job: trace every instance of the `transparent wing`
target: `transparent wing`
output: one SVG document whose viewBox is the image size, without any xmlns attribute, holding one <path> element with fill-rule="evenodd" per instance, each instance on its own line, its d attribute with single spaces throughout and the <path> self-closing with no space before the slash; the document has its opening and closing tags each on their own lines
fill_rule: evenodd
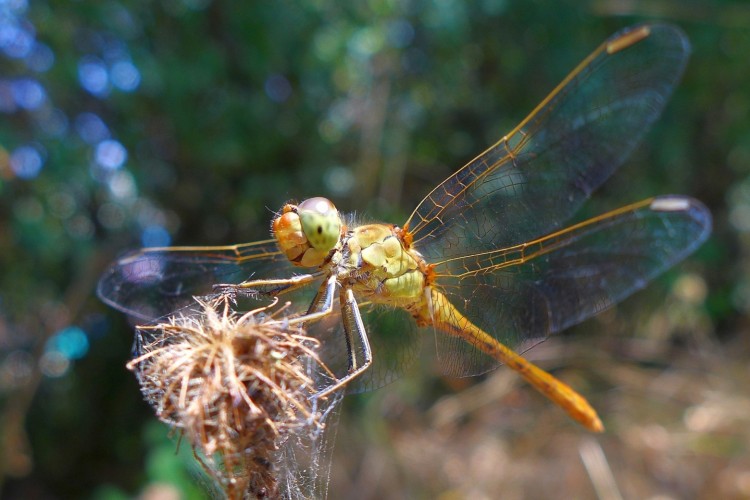
<svg viewBox="0 0 750 500">
<path fill-rule="evenodd" d="M 419 205 L 404 226 L 413 236 L 414 245 L 429 261 L 516 245 L 558 229 L 576 212 L 581 205 L 624 161 L 662 110 L 687 61 L 690 46 L 685 36 L 677 27 L 665 25 L 647 25 L 621 31 L 606 41 L 586 59 L 514 130 L 435 188 Z"/>
<path fill-rule="evenodd" d="M 435 266 L 436 283 L 462 314 L 503 343 L 516 350 L 524 350 L 550 335 L 589 318 L 642 288 L 653 278 L 691 253 L 709 236 L 712 218 L 705 206 L 691 198 L 679 196 L 663 196 L 642 201 L 605 214 L 521 245 L 442 261 Z M 495 367 L 497 363 L 460 339 L 438 334 L 439 356 L 447 374 L 458 376 L 476 375 Z"/>
<path fill-rule="evenodd" d="M 372 365 L 361 375 L 348 384 L 346 389 L 348 393 L 357 393 L 371 391 L 387 385 L 401 376 L 406 368 L 412 364 L 418 353 L 423 332 L 419 330 L 410 314 L 402 309 L 365 303 L 360 305 L 360 309 L 368 336 L 373 356 Z M 348 356 L 345 337 L 338 304 L 334 314 L 308 327 L 311 335 L 321 341 L 320 357 L 329 369 L 340 378 L 347 374 L 348 364 Z M 361 344 L 355 338 L 356 364 L 361 365 L 364 359 Z"/>
<path fill-rule="evenodd" d="M 128 254 L 116 261 L 103 275 L 98 283 L 97 294 L 106 303 L 140 321 L 149 321 L 167 314 L 192 303 L 192 297 L 211 294 L 214 283 L 238 283 L 251 278 L 285 278 L 294 272 L 288 260 L 278 249 L 274 240 L 265 240 L 252 243 L 217 247 L 182 247 L 146 248 Z"/>
</svg>

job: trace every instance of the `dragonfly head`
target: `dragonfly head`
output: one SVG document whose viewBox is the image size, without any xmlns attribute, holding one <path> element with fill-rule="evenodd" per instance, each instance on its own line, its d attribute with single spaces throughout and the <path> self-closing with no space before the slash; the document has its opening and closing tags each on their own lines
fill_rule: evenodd
<svg viewBox="0 0 750 500">
<path fill-rule="evenodd" d="M 323 264 L 333 249 L 339 245 L 341 239 L 343 226 L 340 214 L 330 200 L 322 197 L 316 197 L 305 200 L 298 205 L 288 204 L 283 207 L 281 214 L 274 219 L 272 226 L 273 233 L 280 248 L 293 264 L 304 267 L 317 267 Z"/>
</svg>

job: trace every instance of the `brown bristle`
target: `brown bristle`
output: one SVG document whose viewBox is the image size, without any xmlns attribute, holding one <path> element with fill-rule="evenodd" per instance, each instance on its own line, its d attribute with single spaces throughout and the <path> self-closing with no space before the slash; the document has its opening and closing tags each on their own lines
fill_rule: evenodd
<svg viewBox="0 0 750 500">
<path fill-rule="evenodd" d="M 274 320 L 267 307 L 242 315 L 230 310 L 228 300 L 222 298 L 200 303 L 200 309 L 184 315 L 175 316 L 158 325 L 138 328 L 138 333 L 144 341 L 140 355 L 128 364 L 128 368 L 137 372 L 143 394 L 160 419 L 179 429 L 192 445 L 202 466 L 218 483 L 228 498 L 272 498 L 278 496 L 278 484 L 273 465 L 273 454 L 288 435 L 312 425 L 314 431 L 323 425 L 312 407 L 311 399 L 316 385 L 309 374 L 311 364 L 323 369 L 314 352 L 319 343 L 285 321 Z"/>
</svg>

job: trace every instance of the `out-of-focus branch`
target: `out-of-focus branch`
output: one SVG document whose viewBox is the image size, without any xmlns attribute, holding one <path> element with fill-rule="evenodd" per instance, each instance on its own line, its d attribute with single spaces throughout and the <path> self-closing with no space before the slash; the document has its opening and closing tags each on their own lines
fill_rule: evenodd
<svg viewBox="0 0 750 500">
<path fill-rule="evenodd" d="M 46 342 L 53 334 L 66 325 L 61 323 L 71 321 L 79 316 L 87 300 L 91 295 L 98 277 L 110 256 L 107 252 L 102 251 L 97 253 L 77 275 L 63 296 L 62 305 L 68 313 L 51 321 L 45 321 L 45 318 L 31 314 L 26 315 L 35 321 L 38 334 L 37 342 L 33 355 L 32 371 L 26 384 L 22 385 L 8 397 L 8 402 L 0 415 L 0 491 L 6 476 L 20 477 L 27 475 L 33 469 L 33 459 L 32 452 L 24 426 L 29 409 L 43 378 L 39 363 L 45 349 Z"/>
</svg>

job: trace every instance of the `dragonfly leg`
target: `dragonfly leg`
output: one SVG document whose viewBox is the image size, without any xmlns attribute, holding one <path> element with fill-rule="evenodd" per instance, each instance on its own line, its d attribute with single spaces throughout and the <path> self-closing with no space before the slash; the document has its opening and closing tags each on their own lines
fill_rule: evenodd
<svg viewBox="0 0 750 500">
<path fill-rule="evenodd" d="M 321 285 L 306 314 L 300 316 L 287 319 L 288 324 L 293 324 L 306 323 L 310 321 L 315 321 L 329 315 L 333 310 L 333 300 L 337 283 L 337 275 L 331 274 L 325 282 Z"/>
<path fill-rule="evenodd" d="M 357 302 L 351 289 L 346 289 L 340 296 L 342 315 L 342 320 L 345 334 L 348 353 L 348 373 L 333 384 L 317 394 L 316 397 L 324 397 L 345 386 L 369 368 L 372 363 L 372 353 L 367 333 L 363 323 Z M 357 367 L 354 339 L 355 335 L 361 344 L 363 353 L 363 363 Z"/>
<path fill-rule="evenodd" d="M 335 293 L 335 279 L 332 284 L 331 281 L 333 277 L 329 277 L 329 279 L 319 287 L 315 295 L 308 308 L 307 314 L 309 315 L 321 310 L 332 309 L 333 305 L 333 300 Z"/>
<path fill-rule="evenodd" d="M 235 284 L 217 284 L 212 287 L 215 292 L 230 295 L 234 294 L 251 296 L 256 295 L 265 295 L 276 296 L 296 289 L 309 284 L 316 279 L 321 277 L 322 273 L 310 273 L 282 279 L 275 279 L 253 280 Z"/>
</svg>

